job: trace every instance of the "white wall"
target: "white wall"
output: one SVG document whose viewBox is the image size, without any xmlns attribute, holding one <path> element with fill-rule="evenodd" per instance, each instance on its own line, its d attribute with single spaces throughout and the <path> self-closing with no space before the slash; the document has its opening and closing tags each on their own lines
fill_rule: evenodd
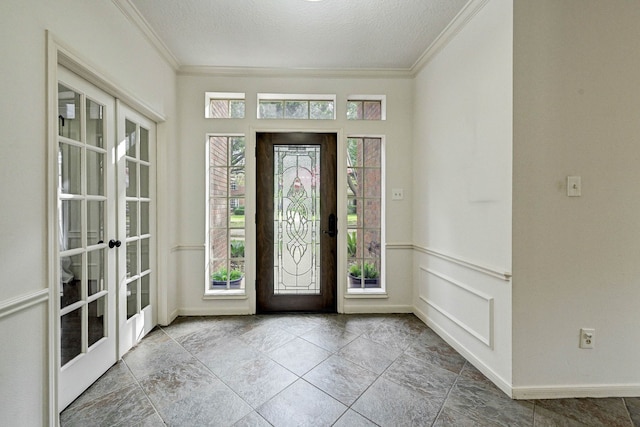
<svg viewBox="0 0 640 427">
<path fill-rule="evenodd" d="M 597 0 L 517 0 L 514 11 L 514 164 L 513 347 L 514 353 L 513 380 L 517 397 L 577 395 L 640 395 L 640 185 L 640 48 L 640 2 L 621 0 L 602 1 Z M 583 327 L 596 328 L 595 350 L 578 349 L 579 329 Z M 582 179 L 582 198 L 569 198 L 566 194 L 567 175 L 580 175 Z"/>
<path fill-rule="evenodd" d="M 204 242 L 205 234 L 205 142 L 207 133 L 241 133 L 247 135 L 248 144 L 256 130 L 302 130 L 306 129 L 340 131 L 345 139 L 349 135 L 384 135 L 386 139 L 386 234 L 387 244 L 411 241 L 411 196 L 401 201 L 390 201 L 390 188 L 404 188 L 407 195 L 411 194 L 411 168 L 412 110 L 413 100 L 411 79 L 395 78 L 390 79 L 299 77 L 235 77 L 184 75 L 178 77 L 178 109 L 180 113 L 180 190 L 179 194 L 180 218 L 179 238 L 173 251 L 179 255 L 180 296 L 179 303 L 181 314 L 226 314 L 254 313 L 255 307 L 252 268 L 247 268 L 248 300 L 204 300 L 205 262 Z M 256 95 L 263 93 L 337 94 L 337 121 L 256 120 Z M 387 299 L 349 299 L 343 301 L 345 311 L 412 311 L 411 260 L 408 249 L 387 249 Z M 246 92 L 246 120 L 216 120 L 204 118 L 204 95 L 206 91 Z M 346 99 L 349 94 L 387 95 L 387 121 L 371 121 L 346 121 Z M 247 218 L 251 217 L 254 204 L 251 197 L 252 189 L 248 187 Z M 247 181 L 251 186 L 256 181 L 251 171 L 252 166 L 247 165 Z M 247 244 L 248 265 L 251 266 L 255 250 Z M 254 233 L 253 224 L 248 220 L 248 236 Z M 344 234 L 338 234 L 339 238 L 344 239 Z"/>
<path fill-rule="evenodd" d="M 111 1 L 91 2 L 77 0 L 5 0 L 0 3 L 0 76 L 0 94 L 0 127 L 3 131 L 0 161 L 0 186 L 2 197 L 0 224 L 0 239 L 3 243 L 0 252 L 0 335 L 2 346 L 0 353 L 0 425 L 48 425 L 48 328 L 47 297 L 48 280 L 47 273 L 47 214 L 46 53 L 46 29 L 51 30 L 56 39 L 71 48 L 103 74 L 169 119 L 163 126 L 161 140 L 162 145 L 171 141 L 175 132 L 175 74 Z M 28 301 L 35 301 L 30 307 Z"/>
<path fill-rule="evenodd" d="M 420 71 L 415 80 L 414 143 L 412 154 L 414 175 L 413 243 L 417 248 L 414 255 L 415 306 L 418 314 L 501 387 L 507 391 L 511 383 L 511 284 L 506 273 L 511 272 L 512 72 L 512 2 L 508 0 L 490 0 Z"/>
</svg>

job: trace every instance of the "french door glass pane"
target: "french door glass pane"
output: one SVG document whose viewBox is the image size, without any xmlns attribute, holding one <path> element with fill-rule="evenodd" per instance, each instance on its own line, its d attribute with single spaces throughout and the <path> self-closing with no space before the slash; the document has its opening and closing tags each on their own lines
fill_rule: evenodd
<svg viewBox="0 0 640 427">
<path fill-rule="evenodd" d="M 103 148 L 103 106 L 87 98 L 86 103 L 86 132 L 87 144 L 97 147 Z"/>
<path fill-rule="evenodd" d="M 82 247 L 82 215 L 82 201 L 78 200 L 63 200 L 60 202 L 61 208 L 60 218 L 61 222 L 61 237 L 60 235 L 61 245 L 60 250 L 64 251 Z"/>
<path fill-rule="evenodd" d="M 98 244 L 104 241 L 104 201 L 87 201 L 87 246 Z"/>
<path fill-rule="evenodd" d="M 105 323 L 104 323 L 106 308 L 106 295 L 93 301 L 88 304 L 88 346 L 90 347 L 105 336 Z"/>
<path fill-rule="evenodd" d="M 150 256 L 149 252 L 150 246 L 150 238 L 145 238 L 140 240 L 140 252 L 141 252 L 140 271 L 141 273 L 149 270 L 150 266 Z"/>
<path fill-rule="evenodd" d="M 138 227 L 137 223 L 138 217 L 138 202 L 132 201 L 126 201 L 126 236 L 129 237 L 136 236 L 138 233 Z"/>
<path fill-rule="evenodd" d="M 89 271 L 88 284 L 88 295 L 90 296 L 102 291 L 105 290 L 105 258 L 106 254 L 105 249 L 99 249 L 88 252 L 88 267 Z"/>
<path fill-rule="evenodd" d="M 136 144 L 137 146 L 136 124 L 126 119 L 125 126 L 126 150 L 126 155 L 130 157 L 136 157 Z"/>
<path fill-rule="evenodd" d="M 87 149 L 86 151 L 87 163 L 86 170 L 87 194 L 92 195 L 104 195 L 104 184 L 103 179 L 104 174 L 103 171 L 105 155 L 104 153 L 95 152 Z"/>
<path fill-rule="evenodd" d="M 61 257 L 61 272 L 62 292 L 60 296 L 60 308 L 66 307 L 81 300 L 82 296 L 82 277 L 83 267 L 82 254 L 78 254 L 73 256 L 65 256 Z"/>
<path fill-rule="evenodd" d="M 81 165 L 82 151 L 80 147 L 75 146 L 63 143 L 60 143 L 59 148 L 59 186 L 62 194 L 81 194 Z"/>
<path fill-rule="evenodd" d="M 144 308 L 150 304 L 150 274 L 147 274 L 141 278 L 141 308 Z"/>
<path fill-rule="evenodd" d="M 149 167 L 140 163 L 139 167 L 140 177 L 140 197 L 145 198 L 149 198 Z"/>
<path fill-rule="evenodd" d="M 138 242 L 135 241 L 127 243 L 126 248 L 127 277 L 135 276 L 138 272 L 138 250 L 137 246 Z"/>
<path fill-rule="evenodd" d="M 126 181 L 126 197 L 137 197 L 137 164 L 132 161 L 126 161 L 126 174 L 127 172 Z"/>
<path fill-rule="evenodd" d="M 140 235 L 146 235 L 150 233 L 149 218 L 150 214 L 149 209 L 149 202 L 140 202 Z"/>
<path fill-rule="evenodd" d="M 61 316 L 61 366 L 63 366 L 80 354 L 82 350 L 82 330 L 81 326 L 82 322 L 82 312 L 83 308 L 79 308 L 69 313 Z"/>
<path fill-rule="evenodd" d="M 58 135 L 78 141 L 80 140 L 81 121 L 80 108 L 80 94 L 58 83 Z"/>
<path fill-rule="evenodd" d="M 137 307 L 137 287 L 138 279 L 128 283 L 127 286 L 127 318 L 131 318 L 133 316 L 138 312 Z"/>
<path fill-rule="evenodd" d="M 274 204 L 274 294 L 320 294 L 320 265 L 319 259 L 320 237 L 320 210 L 318 197 L 320 193 L 320 147 L 313 145 L 275 145 L 274 150 L 275 197 Z"/>
<path fill-rule="evenodd" d="M 149 131 L 141 126 L 139 130 L 140 132 L 140 152 L 139 159 L 143 161 L 149 161 Z"/>
</svg>

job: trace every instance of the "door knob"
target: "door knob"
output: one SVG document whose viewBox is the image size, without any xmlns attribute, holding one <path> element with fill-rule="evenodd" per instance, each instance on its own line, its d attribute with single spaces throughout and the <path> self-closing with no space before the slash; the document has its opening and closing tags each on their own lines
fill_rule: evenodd
<svg viewBox="0 0 640 427">
<path fill-rule="evenodd" d="M 323 230 L 323 233 L 327 234 L 331 237 L 335 237 L 337 234 L 336 216 L 334 214 L 330 214 L 328 220 L 328 230 Z"/>
<path fill-rule="evenodd" d="M 121 245 L 121 241 L 119 240 L 110 239 L 108 244 L 109 246 L 109 248 L 120 247 Z"/>
</svg>

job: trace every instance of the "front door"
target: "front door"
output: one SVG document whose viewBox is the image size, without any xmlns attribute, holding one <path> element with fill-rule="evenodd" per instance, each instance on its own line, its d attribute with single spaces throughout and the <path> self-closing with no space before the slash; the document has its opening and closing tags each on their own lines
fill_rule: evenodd
<svg viewBox="0 0 640 427">
<path fill-rule="evenodd" d="M 257 199 L 256 204 L 257 270 L 256 274 L 257 311 L 261 313 L 291 311 L 320 312 L 336 312 L 337 272 L 337 214 L 336 179 L 337 137 L 335 133 L 256 133 L 256 187 Z"/>
</svg>

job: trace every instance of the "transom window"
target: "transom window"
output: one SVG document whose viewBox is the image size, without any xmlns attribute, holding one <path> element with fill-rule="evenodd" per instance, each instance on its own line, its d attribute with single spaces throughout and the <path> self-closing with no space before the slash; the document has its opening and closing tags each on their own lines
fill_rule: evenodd
<svg viewBox="0 0 640 427">
<path fill-rule="evenodd" d="M 347 120 L 386 120 L 386 97 L 383 95 L 355 95 L 349 97 L 347 103 Z"/>
<path fill-rule="evenodd" d="M 288 94 L 258 94 L 258 108 L 257 117 L 260 119 L 280 119 L 335 120 L 335 95 L 310 95 Z"/>
<path fill-rule="evenodd" d="M 210 118 L 223 119 L 234 118 L 241 119 L 245 117 L 245 93 L 214 92 L 205 92 L 205 118 Z"/>
</svg>

